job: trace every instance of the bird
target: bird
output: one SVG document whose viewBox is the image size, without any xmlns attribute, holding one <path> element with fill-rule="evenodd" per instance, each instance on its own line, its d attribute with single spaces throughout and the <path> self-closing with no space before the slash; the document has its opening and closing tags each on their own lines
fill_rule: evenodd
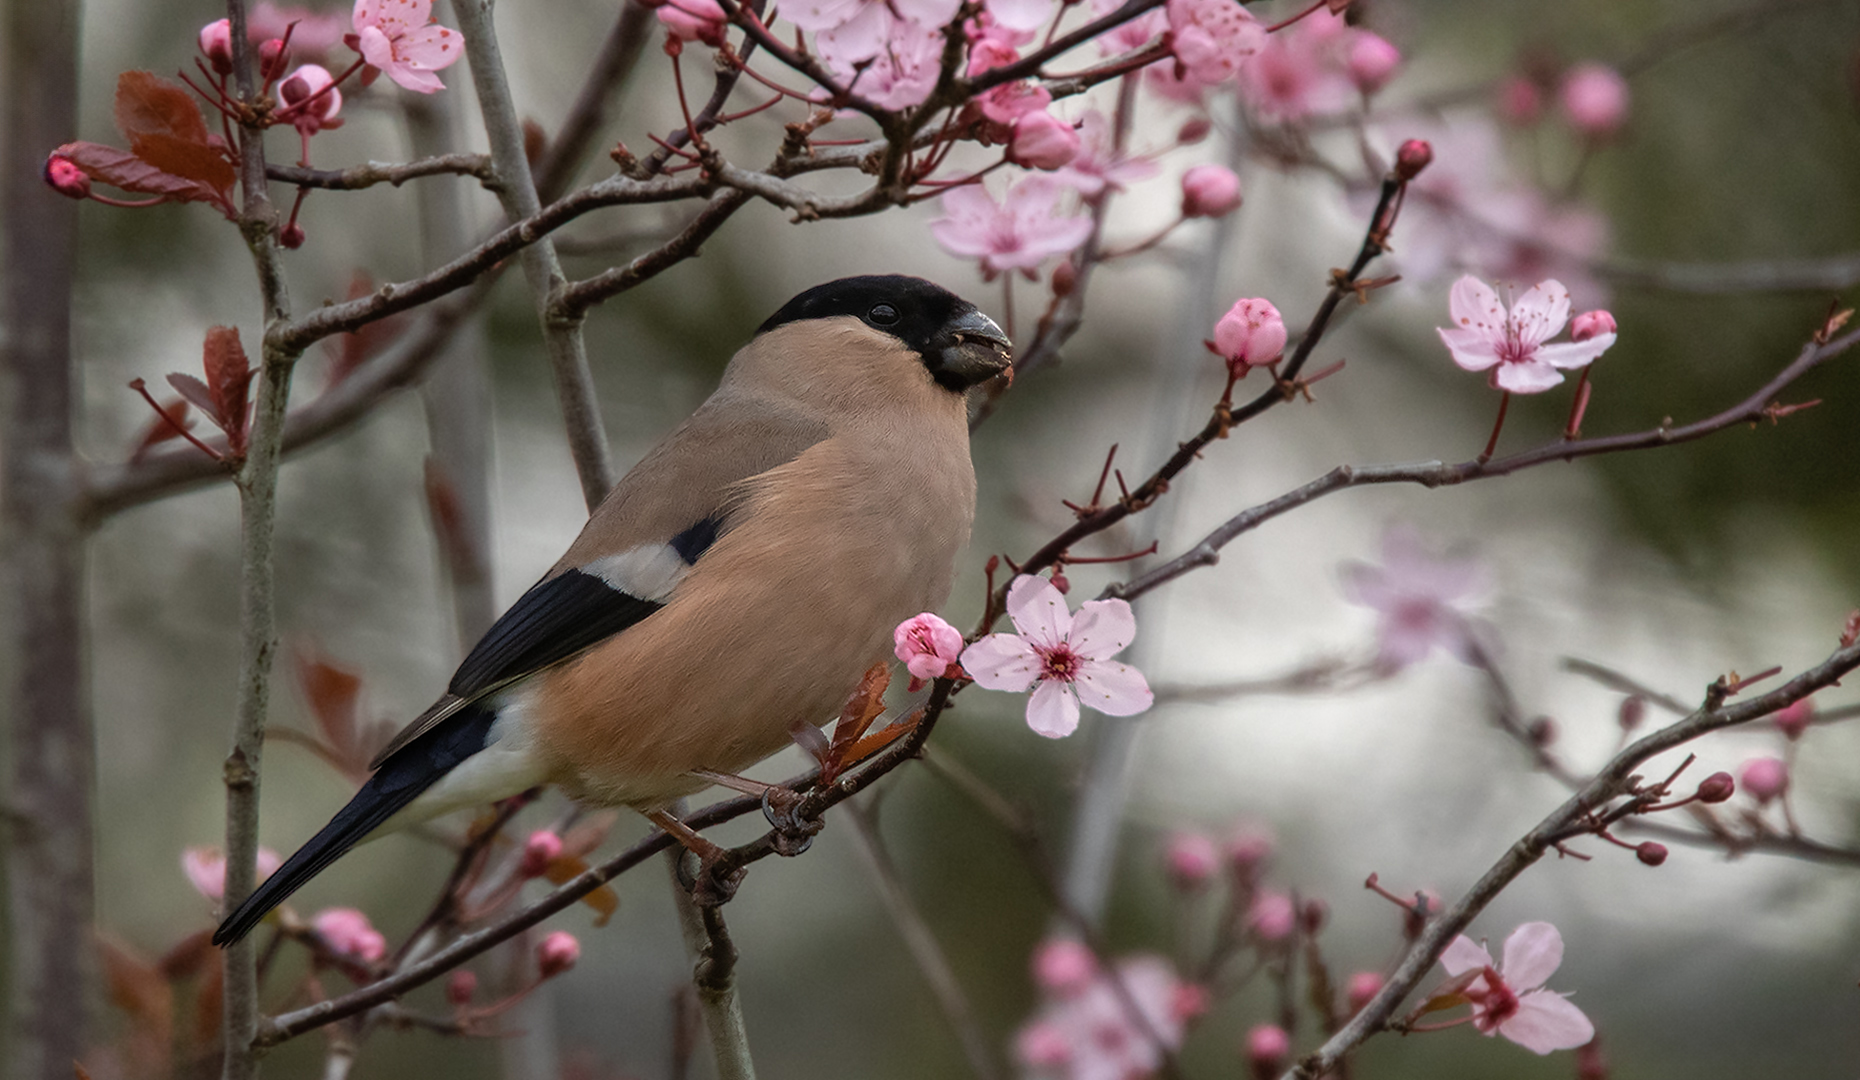
<svg viewBox="0 0 1860 1080">
<path fill-rule="evenodd" d="M 975 305 L 924 279 L 899 275 L 847 277 L 805 290 L 780 308 L 728 362 L 715 392 L 616 483 L 558 562 L 505 612 L 466 655 L 439 699 L 388 743 L 353 799 L 224 919 L 211 940 L 222 947 L 238 941 L 305 883 L 362 840 L 551 783 L 585 804 L 634 807 L 667 829 L 684 829 L 665 809 L 674 801 L 736 775 L 790 743 L 793 728 L 831 720 L 870 667 L 886 658 L 896 624 L 944 603 L 973 522 L 977 489 L 968 439 L 967 390 L 1011 371 L 1010 337 Z"/>
</svg>

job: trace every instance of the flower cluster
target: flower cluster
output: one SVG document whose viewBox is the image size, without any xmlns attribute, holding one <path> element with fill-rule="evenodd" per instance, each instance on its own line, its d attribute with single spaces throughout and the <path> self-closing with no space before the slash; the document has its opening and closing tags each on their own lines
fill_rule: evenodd
<svg viewBox="0 0 1860 1080">
<path fill-rule="evenodd" d="M 1475 645 L 1473 624 L 1460 605 L 1479 597 L 1490 586 L 1484 568 L 1473 559 L 1438 556 L 1427 550 L 1414 530 L 1399 525 L 1386 531 L 1381 542 L 1382 565 L 1348 562 L 1342 568 L 1345 595 L 1350 601 L 1377 611 L 1378 666 L 1393 672 L 1422 660 L 1437 647 L 1470 662 Z"/>
<path fill-rule="evenodd" d="M 1206 995 L 1199 988 L 1183 982 L 1165 959 L 1147 955 L 1131 956 L 1106 969 L 1085 946 L 1067 939 L 1055 939 L 1036 949 L 1033 960 L 1035 979 L 1043 994 L 1044 1006 L 1016 1035 L 1015 1050 L 1019 1063 L 1035 1077 L 1053 1080 L 1095 1080 L 1149 1076 L 1181 1045 L 1187 1024 L 1205 1009 Z"/>
</svg>

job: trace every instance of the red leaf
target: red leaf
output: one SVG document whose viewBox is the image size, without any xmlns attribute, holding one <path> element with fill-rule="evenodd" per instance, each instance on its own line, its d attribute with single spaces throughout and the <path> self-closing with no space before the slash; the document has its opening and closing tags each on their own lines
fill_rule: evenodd
<svg viewBox="0 0 1860 1080">
<path fill-rule="evenodd" d="M 597 927 L 605 926 L 619 906 L 619 897 L 611 885 L 603 884 L 581 898 L 581 902 L 593 909 L 597 913 L 593 924 Z M 589 864 L 578 858 L 563 856 L 550 861 L 543 875 L 554 884 L 561 885 L 575 878 L 590 869 Z"/>
<path fill-rule="evenodd" d="M 126 946 L 107 936 L 99 935 L 97 943 L 109 998 L 120 1009 L 127 1014 L 135 1031 L 151 1044 L 164 1050 L 172 1044 L 172 988 L 159 969 L 131 952 Z"/>
<path fill-rule="evenodd" d="M 183 87 L 146 72 L 132 71 L 120 75 L 115 100 L 115 120 L 135 155 L 163 172 L 203 183 L 228 199 L 238 175 L 221 142 L 211 137 L 194 98 Z"/>
<path fill-rule="evenodd" d="M 126 150 L 90 142 L 75 142 L 61 145 L 54 153 L 70 160 L 92 179 L 131 192 L 161 196 L 180 201 L 197 201 L 212 204 L 231 217 L 233 213 L 229 198 L 206 183 L 165 172 Z"/>
<path fill-rule="evenodd" d="M 309 649 L 303 648 L 295 651 L 294 657 L 298 682 L 324 740 L 347 761 L 360 760 L 364 767 L 373 749 L 358 746 L 358 707 L 362 681 L 359 675 L 330 663 Z"/>
<path fill-rule="evenodd" d="M 253 372 L 240 341 L 237 328 L 216 325 L 208 330 L 204 345 L 203 365 L 222 427 L 228 436 L 229 447 L 235 456 L 243 455 L 246 448 L 249 411 L 247 404 L 248 393 Z"/>
<path fill-rule="evenodd" d="M 213 395 L 207 386 L 194 376 L 178 373 L 172 373 L 166 377 L 170 385 L 190 403 L 201 410 L 213 424 L 224 429 L 225 424 Z"/>
<path fill-rule="evenodd" d="M 182 430 L 193 428 L 194 419 L 190 414 L 189 402 L 180 398 L 173 398 L 160 404 L 160 411 L 166 415 L 157 416 L 146 429 L 131 453 L 129 460 L 133 463 L 142 459 L 150 449 L 164 442 L 181 437 Z M 170 417 L 179 422 L 180 429 L 170 422 Z"/>
</svg>

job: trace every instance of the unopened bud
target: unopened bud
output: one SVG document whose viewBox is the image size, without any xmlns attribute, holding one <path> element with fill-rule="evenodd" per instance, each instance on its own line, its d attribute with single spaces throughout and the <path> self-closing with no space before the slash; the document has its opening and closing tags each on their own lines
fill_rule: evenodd
<svg viewBox="0 0 1860 1080">
<path fill-rule="evenodd" d="M 1766 804 L 1784 793 L 1790 783 L 1787 765 L 1776 757 L 1760 757 L 1745 763 L 1741 771 L 1742 788 L 1761 804 Z"/>
<path fill-rule="evenodd" d="M 1051 577 L 1051 583 L 1056 590 L 1062 594 L 1069 593 L 1070 585 L 1069 580 L 1062 571 L 1055 570 Z"/>
<path fill-rule="evenodd" d="M 67 158 L 54 154 L 47 158 L 42 173 L 45 182 L 60 194 L 76 199 L 82 199 L 89 196 L 91 189 L 90 178 L 76 164 Z"/>
<path fill-rule="evenodd" d="M 474 972 L 466 969 L 459 969 L 452 972 L 447 981 L 445 991 L 448 1002 L 456 1007 L 464 1007 L 470 1005 L 475 995 L 478 980 Z"/>
<path fill-rule="evenodd" d="M 1352 1015 L 1362 1010 L 1381 990 L 1385 981 L 1380 973 L 1369 971 L 1359 971 L 1350 975 L 1346 983 L 1346 997 Z"/>
<path fill-rule="evenodd" d="M 1350 48 L 1347 60 L 1347 69 L 1351 79 L 1362 93 L 1367 95 L 1376 93 L 1392 78 L 1401 61 L 1400 51 L 1391 43 L 1377 35 L 1361 30 Z"/>
<path fill-rule="evenodd" d="M 1630 695 L 1622 700 L 1618 710 L 1617 722 L 1624 733 L 1631 733 L 1643 722 L 1646 711 L 1646 700 L 1639 695 Z"/>
<path fill-rule="evenodd" d="M 1215 218 L 1224 216 L 1240 206 L 1242 202 L 1241 181 L 1233 171 L 1220 164 L 1194 166 L 1184 173 L 1181 183 L 1182 196 L 1181 213 L 1186 218 L 1210 217 Z"/>
<path fill-rule="evenodd" d="M 554 860 L 561 856 L 563 849 L 562 839 L 552 830 L 537 830 L 531 834 L 525 844 L 522 858 L 519 867 L 519 874 L 526 879 L 542 876 Z"/>
<path fill-rule="evenodd" d="M 1617 332 L 1617 323 L 1609 311 L 1599 309 L 1576 315 L 1571 324 L 1571 339 L 1578 342 L 1585 341 L 1604 334 L 1613 334 Z"/>
<path fill-rule="evenodd" d="M 1426 140 L 1411 139 L 1402 143 L 1397 153 L 1395 170 L 1398 178 L 1403 181 L 1411 181 L 1433 161 L 1433 152 L 1431 146 Z"/>
<path fill-rule="evenodd" d="M 1657 867 L 1664 863 L 1668 855 L 1668 849 L 1662 844 L 1652 841 L 1646 841 L 1636 847 L 1636 856 L 1642 864 L 1652 867 Z"/>
<path fill-rule="evenodd" d="M 1290 1053 L 1291 1043 L 1289 1034 L 1281 1027 L 1271 1024 L 1262 1024 L 1250 1029 L 1245 1042 L 1245 1054 L 1251 1074 L 1257 1078 L 1269 1078 L 1277 1075 Z"/>
<path fill-rule="evenodd" d="M 275 81 L 283 75 L 288 64 L 289 58 L 285 43 L 282 39 L 272 38 L 261 44 L 259 50 L 260 71 L 263 79 L 268 82 Z"/>
<path fill-rule="evenodd" d="M 1728 772 L 1719 771 L 1710 775 L 1699 784 L 1696 795 L 1699 801 L 1710 804 L 1720 803 L 1728 800 L 1735 794 L 1736 786 L 1734 779 Z"/>
<path fill-rule="evenodd" d="M 1497 105 L 1497 110 L 1502 118 L 1511 123 L 1520 126 L 1532 125 L 1540 118 L 1542 110 L 1542 94 L 1535 82 L 1528 77 L 1517 75 L 1506 79 L 1499 85 Z"/>
<path fill-rule="evenodd" d="M 1192 145 L 1205 139 L 1210 132 L 1212 127 L 1211 121 L 1206 115 L 1197 115 L 1184 122 L 1178 130 L 1177 141 L 1179 145 Z"/>
<path fill-rule="evenodd" d="M 199 33 L 198 42 L 200 50 L 215 73 L 222 76 L 231 74 L 233 67 L 230 24 L 229 19 L 222 18 L 203 27 Z"/>
<path fill-rule="evenodd" d="M 1313 898 L 1305 901 L 1300 909 L 1300 922 L 1305 934 L 1309 936 L 1316 936 L 1326 923 L 1328 918 L 1328 904 L 1321 899 Z"/>
<path fill-rule="evenodd" d="M 1546 747 L 1554 743 L 1557 736 L 1557 727 L 1555 721 L 1551 718 L 1546 716 L 1537 718 L 1530 723 L 1528 730 L 1528 734 L 1533 744 L 1539 747 Z"/>
<path fill-rule="evenodd" d="M 1169 876 L 1174 884 L 1184 891 L 1194 891 L 1206 886 L 1220 868 L 1221 855 L 1218 848 L 1212 839 L 1198 832 L 1178 831 L 1169 838 L 1166 855 Z"/>
<path fill-rule="evenodd" d="M 571 933 L 563 931 L 549 933 L 538 946 L 536 954 L 540 978 L 547 979 L 554 977 L 572 968 L 579 959 L 580 949 L 578 941 Z"/>
<path fill-rule="evenodd" d="M 1800 739 L 1812 722 L 1815 714 L 1815 708 L 1812 698 L 1803 698 L 1779 711 L 1772 717 L 1775 725 L 1791 742 Z"/>
<path fill-rule="evenodd" d="M 1070 258 L 1061 262 L 1053 271 L 1051 281 L 1053 294 L 1057 299 L 1069 296 L 1076 288 L 1078 269 L 1076 265 Z"/>
<path fill-rule="evenodd" d="M 281 246 L 287 249 L 295 250 L 303 245 L 306 239 L 305 231 L 300 224 L 293 222 L 281 227 L 278 234 L 278 240 Z"/>
<path fill-rule="evenodd" d="M 1170 1014 L 1176 1021 L 1185 1024 L 1206 1014 L 1212 1006 L 1212 995 L 1206 987 L 1199 984 L 1183 983 L 1175 988 L 1169 1004 Z"/>
<path fill-rule="evenodd" d="M 1032 968 L 1035 981 L 1044 991 L 1064 996 L 1079 993 L 1089 986 L 1097 971 L 1097 958 L 1088 947 L 1078 941 L 1067 938 L 1055 938 L 1038 945 L 1032 957 Z"/>
</svg>

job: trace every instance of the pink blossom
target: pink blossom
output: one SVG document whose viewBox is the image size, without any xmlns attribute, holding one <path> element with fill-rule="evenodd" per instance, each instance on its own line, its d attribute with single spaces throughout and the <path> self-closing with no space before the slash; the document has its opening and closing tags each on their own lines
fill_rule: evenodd
<svg viewBox="0 0 1860 1080">
<path fill-rule="evenodd" d="M 542 876 L 556 859 L 561 857 L 564 846 L 561 837 L 552 830 L 535 830 L 526 840 L 518 871 L 519 875 L 526 879 Z"/>
<path fill-rule="evenodd" d="M 580 945 L 574 935 L 566 931 L 555 931 L 547 935 L 537 946 L 536 955 L 539 974 L 542 979 L 548 979 L 559 975 L 573 967 L 578 961 L 580 954 Z"/>
<path fill-rule="evenodd" d="M 1787 790 L 1790 780 L 1788 766 L 1779 758 L 1766 756 L 1750 759 L 1740 769 L 1741 787 L 1761 804 L 1765 804 L 1780 796 Z"/>
<path fill-rule="evenodd" d="M 1598 63 L 1589 63 L 1575 67 L 1564 78 L 1559 92 L 1560 102 L 1565 116 L 1577 130 L 1592 137 L 1605 137 L 1618 131 L 1627 118 L 1629 106 L 1629 90 L 1625 79 L 1614 69 Z"/>
<path fill-rule="evenodd" d="M 198 47 L 218 75 L 229 75 L 233 69 L 229 19 L 223 18 L 205 25 L 198 34 Z"/>
<path fill-rule="evenodd" d="M 723 44 L 728 15 L 715 0 L 666 0 L 656 10 L 656 16 L 672 38 L 679 41 L 700 41 L 713 47 Z"/>
<path fill-rule="evenodd" d="M 1347 109 L 1357 98 L 1357 88 L 1348 69 L 1349 45 L 1356 33 L 1339 16 L 1319 10 L 1283 31 L 1271 35 L 1241 72 L 1241 85 L 1249 105 L 1262 116 L 1282 122 L 1294 122 L 1312 115 L 1332 114 Z"/>
<path fill-rule="evenodd" d="M 1237 378 L 1243 376 L 1250 367 L 1269 365 L 1279 360 L 1287 340 L 1287 331 L 1282 318 L 1275 306 L 1263 298 L 1244 298 L 1237 301 L 1217 322 L 1214 329 L 1213 347 L 1227 362 L 1231 373 Z"/>
<path fill-rule="evenodd" d="M 315 13 L 306 8 L 280 6 L 268 0 L 262 0 L 250 9 L 247 21 L 248 39 L 254 42 L 282 38 L 289 31 L 291 48 L 303 55 L 322 57 L 342 41 L 348 29 L 340 15 Z"/>
<path fill-rule="evenodd" d="M 1016 1038 L 1016 1057 L 1038 1077 L 1069 1080 L 1132 1080 L 1153 1074 L 1163 1063 L 1164 1050 L 1172 1052 L 1181 1046 L 1187 1016 L 1181 1007 L 1190 998 L 1171 966 L 1159 957 L 1139 956 L 1121 961 L 1112 972 L 1101 972 L 1083 989 L 1048 1001 Z M 1130 1004 L 1135 1003 L 1137 1017 L 1133 1017 Z"/>
<path fill-rule="evenodd" d="M 1544 344 L 1563 329 L 1570 312 L 1568 289 L 1554 279 L 1543 280 L 1519 298 L 1509 311 L 1492 288 L 1469 274 L 1458 279 L 1450 293 L 1450 312 L 1455 327 L 1437 331 L 1457 364 L 1467 371 L 1494 369 L 1493 381 L 1498 388 L 1517 393 L 1538 393 L 1564 381 L 1558 369 L 1579 368 L 1593 361 L 1615 342 L 1615 333 L 1601 333 L 1585 341 Z"/>
<path fill-rule="evenodd" d="M 1488 951 L 1462 934 L 1441 954 L 1440 963 L 1453 977 L 1475 971 L 1481 972 L 1461 993 L 1472 1003 L 1474 1026 L 1489 1036 L 1499 1034 L 1539 1055 L 1583 1045 L 1594 1037 L 1594 1026 L 1574 1004 L 1542 986 L 1560 965 L 1564 949 L 1559 931 L 1548 922 L 1531 922 L 1520 925 L 1505 941 L 1503 964 L 1496 966 Z"/>
<path fill-rule="evenodd" d="M 844 85 L 851 85 L 855 93 L 883 109 L 900 109 L 918 105 L 930 95 L 939 76 L 944 37 L 935 25 L 892 16 L 883 2 L 866 5 L 853 20 L 817 34 L 814 42 L 829 68 Z"/>
<path fill-rule="evenodd" d="M 1266 1023 L 1254 1026 L 1248 1033 L 1245 1042 L 1245 1054 L 1250 1069 L 1255 1077 L 1270 1077 L 1275 1075 L 1288 1057 L 1291 1049 L 1290 1035 L 1282 1028 L 1275 1024 Z"/>
<path fill-rule="evenodd" d="M 1364 95 L 1376 94 L 1390 81 L 1401 62 L 1401 53 L 1396 46 L 1374 33 L 1358 31 L 1348 50 L 1347 69 L 1350 79 Z"/>
<path fill-rule="evenodd" d="M 1074 127 L 1044 111 L 1025 113 L 1015 122 L 1009 149 L 1009 159 L 1022 166 L 1047 171 L 1057 169 L 1071 162 L 1080 153 L 1081 141 Z"/>
<path fill-rule="evenodd" d="M 1179 70 L 1188 81 L 1204 85 L 1225 83 L 1237 77 L 1243 61 L 1261 51 L 1267 42 L 1264 29 L 1247 10 L 1231 0 L 1168 0 L 1165 8 Z"/>
<path fill-rule="evenodd" d="M 1026 710 L 1027 722 L 1034 732 L 1054 739 L 1071 734 L 1078 726 L 1080 701 L 1107 715 L 1125 716 L 1143 712 L 1153 703 L 1153 695 L 1144 677 L 1132 667 L 1109 659 L 1132 642 L 1137 627 L 1128 602 L 1118 599 L 1086 601 L 1075 617 L 1054 585 L 1038 576 L 1021 575 L 1010 586 L 1005 607 L 1020 636 L 997 632 L 966 648 L 960 662 L 977 684 L 987 689 L 1022 693 L 1037 684 Z"/>
<path fill-rule="evenodd" d="M 1052 938 L 1037 947 L 1032 958 L 1032 970 L 1036 984 L 1047 993 L 1063 997 L 1077 993 L 1087 988 L 1098 973 L 1097 957 L 1083 944 L 1070 938 Z"/>
<path fill-rule="evenodd" d="M 1571 340 L 1577 342 L 1584 342 L 1604 334 L 1613 335 L 1618 331 L 1616 321 L 1608 311 L 1599 309 L 1578 314 L 1571 322 Z"/>
<path fill-rule="evenodd" d="M 1148 45 L 1169 28 L 1168 16 L 1162 9 L 1153 9 L 1135 18 L 1123 23 L 1097 38 L 1101 51 L 1108 55 L 1136 51 Z M 1091 0 L 1092 16 L 1095 20 L 1111 14 L 1123 6 L 1124 0 Z"/>
<path fill-rule="evenodd" d="M 1382 567 L 1347 562 L 1343 568 L 1345 596 L 1351 601 L 1378 611 L 1379 664 L 1392 671 L 1424 659 L 1436 645 L 1464 659 L 1471 658 L 1474 645 L 1468 619 L 1457 605 L 1484 592 L 1487 577 L 1474 560 L 1438 557 L 1426 550 L 1413 530 L 1400 526 L 1389 529 L 1381 540 Z"/>
<path fill-rule="evenodd" d="M 357 40 L 355 46 L 369 65 L 379 69 L 395 82 L 408 90 L 430 94 L 445 88 L 435 73 L 449 66 L 462 56 L 462 41 L 454 31 L 433 23 L 431 15 L 432 0 L 356 0 L 352 18 Z"/>
<path fill-rule="evenodd" d="M 336 118 L 343 101 L 340 90 L 333 86 L 333 77 L 325 68 L 315 64 L 303 64 L 279 84 L 278 92 L 284 107 L 279 114 L 287 120 L 306 138 L 321 130 L 339 128 L 343 122 Z"/>
<path fill-rule="evenodd" d="M 931 234 L 944 249 L 955 256 L 979 259 L 984 277 L 991 278 L 1004 271 L 1021 270 L 1030 277 L 1041 262 L 1050 257 L 1070 253 L 1085 241 L 1092 229 L 1089 217 L 1061 215 L 1057 205 L 1066 188 L 1050 177 L 1034 175 L 1015 181 L 999 204 L 980 183 L 950 188 L 940 198 L 944 216 L 930 223 Z"/>
<path fill-rule="evenodd" d="M 1166 849 L 1166 861 L 1170 878 L 1180 888 L 1191 891 L 1202 888 L 1214 877 L 1221 865 L 1221 853 L 1215 842 L 1204 834 L 1194 831 L 1180 830 L 1170 834 Z"/>
<path fill-rule="evenodd" d="M 1292 934 L 1297 924 L 1297 908 L 1290 896 L 1282 892 L 1261 890 L 1255 897 L 1246 916 L 1246 924 L 1261 941 L 1274 942 L 1283 940 Z"/>
<path fill-rule="evenodd" d="M 48 185 L 66 197 L 78 199 L 88 198 L 91 191 L 90 179 L 81 168 L 68 158 L 55 153 L 48 156 L 42 171 L 43 178 Z"/>
<path fill-rule="evenodd" d="M 970 49 L 966 74 L 972 78 L 988 70 L 1019 60 L 1019 47 L 1032 41 L 1035 35 L 1029 31 L 1022 31 L 1002 26 L 985 11 L 965 24 L 964 30 Z"/>
<path fill-rule="evenodd" d="M 922 613 L 899 624 L 894 630 L 894 652 L 914 678 L 927 680 L 946 676 L 951 665 L 958 662 L 964 644 L 962 634 L 946 621 L 931 613 Z"/>
<path fill-rule="evenodd" d="M 1239 207 L 1242 202 L 1241 181 L 1232 170 L 1216 163 L 1191 167 L 1182 176 L 1182 213 L 1184 217 L 1222 217 Z"/>
<path fill-rule="evenodd" d="M 1499 115 L 1508 122 L 1518 126 L 1527 126 L 1534 123 L 1539 119 L 1542 109 L 1542 94 L 1534 80 L 1521 75 L 1513 75 L 1499 83 L 1496 108 Z"/>
<path fill-rule="evenodd" d="M 1385 983 L 1383 976 L 1379 973 L 1371 971 L 1359 971 L 1351 974 L 1346 980 L 1345 993 L 1351 1014 L 1361 1011 L 1381 990 Z"/>
<path fill-rule="evenodd" d="M 1791 742 L 1800 739 L 1815 718 L 1816 708 L 1812 697 L 1805 697 L 1789 705 L 1775 713 L 1772 718 L 1774 724 Z"/>
<path fill-rule="evenodd" d="M 181 858 L 182 868 L 194 888 L 207 899 L 217 902 L 223 898 L 226 862 L 223 852 L 217 847 L 193 846 L 184 849 Z M 256 881 L 263 881 L 278 869 L 283 861 L 277 852 L 262 845 L 257 851 L 256 866 Z"/>
<path fill-rule="evenodd" d="M 369 963 L 380 960 L 386 955 L 387 944 L 384 936 L 373 927 L 365 914 L 354 908 L 339 907 L 324 909 L 313 918 L 312 925 L 332 951 Z"/>
<path fill-rule="evenodd" d="M 1011 126 L 1023 116 L 1046 110 L 1053 103 L 1049 90 L 1025 80 L 1020 80 L 992 87 L 977 99 L 977 106 L 985 117 L 994 123 Z"/>
<path fill-rule="evenodd" d="M 1082 151 L 1064 168 L 1054 174 L 1054 179 L 1078 192 L 1082 198 L 1094 199 L 1107 189 L 1121 192 L 1130 184 L 1155 174 L 1156 166 L 1147 160 L 1120 156 L 1117 151 L 1111 126 L 1102 113 L 1094 110 L 1085 112 L 1078 125 Z"/>
<path fill-rule="evenodd" d="M 984 0 L 986 12 L 999 24 L 1013 30 L 1032 31 L 1046 24 L 1053 14 L 1054 6 L 1053 0 Z"/>
</svg>

